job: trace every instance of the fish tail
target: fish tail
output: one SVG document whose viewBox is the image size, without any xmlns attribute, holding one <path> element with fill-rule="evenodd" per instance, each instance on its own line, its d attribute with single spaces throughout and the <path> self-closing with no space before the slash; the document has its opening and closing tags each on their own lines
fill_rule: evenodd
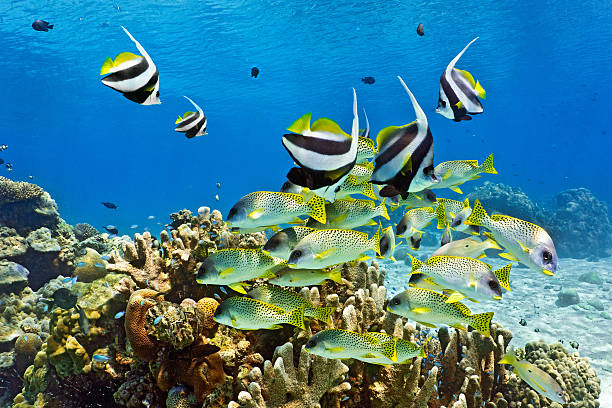
<svg viewBox="0 0 612 408">
<path fill-rule="evenodd" d="M 447 224 L 447 220 L 446 215 L 445 206 L 443 202 L 441 202 L 436 208 L 434 211 L 435 217 L 438 220 L 437 229 L 444 229 Z"/>
<path fill-rule="evenodd" d="M 490 337 L 490 325 L 494 312 L 486 312 L 488 313 L 475 314 L 469 316 L 469 325 L 486 337 Z"/>
<path fill-rule="evenodd" d="M 465 224 L 469 225 L 488 226 L 490 222 L 490 218 L 487 213 L 478 199 L 474 200 L 474 206 L 470 215 L 464 222 Z"/>
<path fill-rule="evenodd" d="M 491 153 L 485 160 L 482 165 L 479 166 L 481 171 L 485 173 L 494 174 L 498 174 L 497 170 L 494 168 L 493 159 L 493 153 Z"/>
<path fill-rule="evenodd" d="M 397 362 L 397 338 L 393 338 L 392 340 L 387 341 L 380 344 L 380 346 L 382 350 L 382 354 L 389 359 L 394 362 Z"/>
<path fill-rule="evenodd" d="M 372 183 L 365 181 L 367 182 L 362 183 L 361 186 L 361 194 L 362 194 L 369 198 L 376 200 L 377 198 L 374 192 L 373 185 Z"/>
<path fill-rule="evenodd" d="M 54 25 L 52 24 L 51 24 L 46 27 L 49 29 L 53 29 Z"/>
<path fill-rule="evenodd" d="M 288 313 L 287 322 L 288 323 L 297 327 L 305 331 L 304 318 L 305 305 L 301 305 L 301 306 L 297 308 L 292 310 Z"/>
<path fill-rule="evenodd" d="M 412 267 L 411 274 L 417 273 L 417 271 L 421 269 L 423 265 L 421 261 L 414 257 L 410 254 L 408 252 L 408 256 L 410 257 L 412 263 Z"/>
<path fill-rule="evenodd" d="M 385 205 L 385 199 L 383 199 L 381 203 L 378 208 L 379 208 L 380 214 L 378 214 L 387 220 L 390 220 L 389 214 L 388 213 L 387 208 Z"/>
<path fill-rule="evenodd" d="M 332 322 L 330 316 L 335 312 L 336 308 L 334 307 L 315 307 L 317 308 L 313 308 L 313 317 L 318 320 L 327 324 L 332 324 Z"/>
<path fill-rule="evenodd" d="M 513 264 L 509 262 L 509 264 L 497 270 L 492 271 L 497 278 L 500 284 L 500 286 L 509 291 L 512 289 L 510 289 L 509 280 L 509 275 L 511 268 Z"/>
<path fill-rule="evenodd" d="M 309 210 L 308 215 L 317 221 L 323 224 L 326 224 L 325 199 L 314 194 L 306 204 Z"/>
<path fill-rule="evenodd" d="M 507 351 L 506 353 L 498 363 L 501 364 L 508 364 L 513 365 L 517 362 L 514 350 L 511 346 Z"/>
<path fill-rule="evenodd" d="M 381 256 L 380 244 L 381 236 L 382 226 L 379 222 L 379 226 L 377 231 L 373 237 L 372 237 L 371 241 L 374 247 L 372 249 L 376 252 L 378 256 Z"/>
<path fill-rule="evenodd" d="M 342 281 L 341 273 L 342 269 L 341 267 L 337 267 L 333 269 L 330 272 L 329 278 L 333 281 L 340 284 L 344 283 Z"/>
</svg>

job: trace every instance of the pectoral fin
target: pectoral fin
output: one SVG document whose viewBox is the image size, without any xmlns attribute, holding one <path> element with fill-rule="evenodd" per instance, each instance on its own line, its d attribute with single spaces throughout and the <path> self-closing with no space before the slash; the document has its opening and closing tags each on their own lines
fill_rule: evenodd
<svg viewBox="0 0 612 408">
<path fill-rule="evenodd" d="M 463 194 L 462 190 L 457 186 L 451 186 L 448 188 L 455 192 L 459 194 Z"/>
<path fill-rule="evenodd" d="M 219 272 L 219 277 L 225 277 L 233 273 L 234 270 L 235 269 L 230 267 L 230 268 L 223 269 L 223 270 Z"/>
<path fill-rule="evenodd" d="M 248 216 L 250 219 L 255 220 L 259 218 L 263 215 L 265 211 L 263 208 L 258 208 L 260 209 L 257 209 L 248 214 Z"/>
<path fill-rule="evenodd" d="M 315 254 L 315 258 L 320 259 L 324 259 L 329 257 L 333 255 L 338 249 L 337 247 L 333 247 L 328 249 L 327 249 L 316 255 Z"/>
<path fill-rule="evenodd" d="M 498 256 L 499 256 L 506 259 L 513 261 L 519 261 L 519 259 L 515 256 L 509 253 L 499 253 Z"/>
<path fill-rule="evenodd" d="M 417 307 L 419 308 L 415 308 L 411 309 L 412 312 L 418 314 L 423 314 L 427 313 L 431 311 L 432 310 L 426 307 Z"/>
<path fill-rule="evenodd" d="M 416 322 L 423 326 L 431 328 L 435 328 L 438 327 L 430 323 L 419 321 Z"/>
</svg>

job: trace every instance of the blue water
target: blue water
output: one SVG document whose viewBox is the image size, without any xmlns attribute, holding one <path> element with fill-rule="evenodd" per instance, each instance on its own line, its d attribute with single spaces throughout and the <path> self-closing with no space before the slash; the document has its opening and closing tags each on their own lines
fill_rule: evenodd
<svg viewBox="0 0 612 408">
<path fill-rule="evenodd" d="M 98 226 L 113 223 L 125 233 L 129 224 L 155 227 L 154 222 L 166 222 L 168 212 L 207 204 L 226 212 L 243 194 L 258 190 L 278 190 L 292 162 L 279 141 L 286 127 L 307 111 L 334 119 L 347 131 L 351 120 L 351 86 L 356 88 L 360 107 L 366 107 L 375 135 L 383 126 L 405 124 L 415 119 L 408 98 L 395 77 L 401 74 L 427 113 L 435 140 L 436 162 L 457 159 L 482 159 L 493 151 L 499 175 L 488 178 L 518 186 L 535 199 L 549 197 L 566 188 L 585 186 L 601 199 L 612 202 L 608 173 L 611 129 L 609 115 L 611 87 L 609 68 L 612 64 L 612 2 L 547 1 L 524 4 L 516 2 L 382 1 L 169 1 L 116 0 L 83 2 L 63 0 L 33 1 L 0 1 L 0 60 L 3 68 L 0 83 L 0 143 L 10 146 L 0 157 L 14 165 L 10 178 L 26 180 L 29 174 L 57 200 L 62 216 L 70 223 L 86 221 Z M 100 83 L 99 68 L 106 57 L 137 49 L 119 27 L 124 24 L 147 50 L 159 68 L 162 105 L 141 107 Z M 481 37 L 464 55 L 457 67 L 471 71 L 487 91 L 484 114 L 469 122 L 455 123 L 435 113 L 440 75 L 447 63 L 475 36 Z M 190 140 L 173 131 L 175 117 L 192 108 L 181 95 L 188 95 L 202 106 L 208 118 L 208 135 Z M 50 21 L 56 28 L 49 32 L 35 32 L 30 25 L 38 17 Z M 101 201 L 113 201 L 120 207 L 116 211 L 103 208 Z M 367 74 L 376 77 L 376 84 L 366 85 L 359 80 Z M 418 37 L 414 30 L 421 21 L 425 27 L 425 37 Z M 252 65 L 262 70 L 257 80 L 250 77 Z"/>
</svg>

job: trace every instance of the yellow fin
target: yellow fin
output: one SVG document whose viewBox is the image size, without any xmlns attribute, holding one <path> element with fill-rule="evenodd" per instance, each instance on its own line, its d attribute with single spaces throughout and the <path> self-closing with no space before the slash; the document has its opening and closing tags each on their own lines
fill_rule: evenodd
<svg viewBox="0 0 612 408">
<path fill-rule="evenodd" d="M 475 90 L 480 98 L 486 99 L 486 92 L 479 82 L 477 81 L 475 86 Z"/>
<path fill-rule="evenodd" d="M 295 121 L 292 125 L 287 128 L 287 130 L 298 134 L 301 134 L 305 131 L 310 130 L 310 125 L 311 117 L 312 113 L 307 113 Z"/>
<path fill-rule="evenodd" d="M 378 150 L 379 148 L 380 150 L 381 145 L 399 129 L 402 128 L 399 126 L 390 126 L 383 128 L 378 134 L 376 140 Z"/>
<path fill-rule="evenodd" d="M 462 109 L 464 106 L 462 102 L 460 101 L 458 102 L 454 105 L 458 107 L 456 108 Z"/>
<path fill-rule="evenodd" d="M 114 64 L 113 62 L 114 67 L 117 67 L 123 63 L 131 60 L 135 58 L 144 58 L 141 56 L 137 55 L 130 52 L 124 52 L 119 54 L 115 57 Z"/>
<path fill-rule="evenodd" d="M 455 192 L 459 194 L 463 194 L 462 190 L 457 186 L 451 186 L 447 188 L 451 189 L 454 193 Z"/>
<path fill-rule="evenodd" d="M 246 284 L 242 282 L 238 282 L 238 283 L 229 284 L 228 287 L 237 292 L 242 294 L 246 294 L 246 292 L 245 287 L 246 289 L 249 285 Z"/>
<path fill-rule="evenodd" d="M 436 328 L 437 326 L 433 324 L 427 322 L 417 321 L 417 323 L 419 323 L 421 325 L 431 328 Z"/>
<path fill-rule="evenodd" d="M 427 313 L 431 311 L 431 309 L 426 307 L 419 307 L 411 309 L 412 312 L 418 314 L 422 314 Z"/>
<path fill-rule="evenodd" d="M 253 220 L 255 220 L 259 218 L 263 215 L 265 211 L 263 208 L 259 208 L 259 209 L 254 210 L 248 214 L 248 217 Z"/>
<path fill-rule="evenodd" d="M 453 327 L 453 328 L 465 331 L 467 330 L 465 326 L 460 324 L 454 324 L 450 326 Z"/>
<path fill-rule="evenodd" d="M 446 301 L 446 303 L 454 303 L 460 301 L 466 297 L 466 296 L 458 292 L 453 292 L 448 298 Z"/>
<path fill-rule="evenodd" d="M 500 286 L 509 291 L 512 289 L 510 289 L 509 280 L 509 275 L 511 268 L 513 264 L 511 263 L 497 270 L 492 271 L 497 278 L 499 282 Z"/>
<path fill-rule="evenodd" d="M 335 282 L 341 284 L 343 283 L 342 280 L 341 274 L 342 268 L 340 267 L 336 267 L 330 271 L 329 278 L 330 279 Z"/>
<path fill-rule="evenodd" d="M 354 260 L 358 262 L 362 261 L 365 261 L 371 259 L 371 257 L 364 254 L 360 255 L 357 259 Z"/>
<path fill-rule="evenodd" d="M 542 272 L 547 275 L 552 276 L 554 276 L 554 273 L 546 269 L 542 269 Z"/>
<path fill-rule="evenodd" d="M 320 118 L 313 123 L 311 127 L 311 131 L 316 132 L 314 131 L 326 132 L 341 135 L 348 137 L 348 136 L 340 127 L 336 122 L 330 119 L 326 118 Z"/>
<path fill-rule="evenodd" d="M 326 224 L 326 216 L 325 203 L 325 199 L 314 194 L 306 204 L 308 208 L 308 214 L 309 216 L 322 224 Z"/>
<path fill-rule="evenodd" d="M 475 88 L 476 84 L 474 79 L 471 73 L 465 70 L 456 69 L 455 67 L 455 70 L 459 72 L 463 77 L 467 79 L 470 84 Z"/>
<path fill-rule="evenodd" d="M 113 60 L 109 57 L 107 57 L 102 66 L 100 71 L 100 75 L 104 75 L 108 73 L 113 67 L 114 69 Z"/>
<path fill-rule="evenodd" d="M 327 351 L 332 352 L 340 352 L 344 350 L 344 347 L 340 347 L 340 346 L 338 347 L 326 348 Z"/>
<path fill-rule="evenodd" d="M 316 255 L 315 254 L 315 258 L 319 259 L 323 259 L 328 257 L 334 254 L 338 249 L 337 247 L 333 247 L 328 249 L 327 249 Z"/>
<path fill-rule="evenodd" d="M 486 257 L 486 255 L 487 254 L 483 253 L 479 255 L 478 255 L 476 259 L 481 259 Z"/>
<path fill-rule="evenodd" d="M 235 269 L 230 267 L 230 268 L 223 269 L 223 270 L 219 272 L 219 277 L 224 277 L 232 273 L 233 273 L 234 270 Z"/>
<path fill-rule="evenodd" d="M 529 248 L 528 248 L 517 239 L 515 237 L 515 242 L 519 245 L 524 252 L 528 253 L 530 252 Z"/>
</svg>

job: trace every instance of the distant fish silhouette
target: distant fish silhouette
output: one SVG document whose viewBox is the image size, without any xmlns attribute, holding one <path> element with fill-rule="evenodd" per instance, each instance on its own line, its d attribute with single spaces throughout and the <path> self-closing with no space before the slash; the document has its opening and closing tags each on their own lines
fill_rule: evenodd
<svg viewBox="0 0 612 408">
<path fill-rule="evenodd" d="M 101 202 L 101 204 L 105 206 L 107 208 L 112 209 L 116 209 L 118 208 L 117 205 L 111 202 Z"/>
<path fill-rule="evenodd" d="M 48 29 L 53 29 L 54 25 L 50 24 L 46 21 L 42 20 L 35 20 L 32 24 L 32 28 L 37 31 L 42 31 L 47 32 L 50 30 Z"/>
<path fill-rule="evenodd" d="M 374 84 L 375 82 L 375 78 L 371 76 L 368 76 L 364 77 L 360 80 L 366 84 Z"/>
<path fill-rule="evenodd" d="M 252 67 L 251 72 L 251 77 L 256 78 L 259 74 L 260 71 L 258 67 Z"/>
<path fill-rule="evenodd" d="M 0 160 L 0 165 L 5 163 L 3 159 L 1 157 Z"/>
<path fill-rule="evenodd" d="M 109 225 L 102 227 L 111 234 L 113 234 L 117 235 L 118 233 L 118 228 L 113 225 Z"/>
<path fill-rule="evenodd" d="M 423 36 L 424 34 L 424 27 L 422 23 L 421 22 L 418 26 L 416 31 L 419 36 Z"/>
</svg>

